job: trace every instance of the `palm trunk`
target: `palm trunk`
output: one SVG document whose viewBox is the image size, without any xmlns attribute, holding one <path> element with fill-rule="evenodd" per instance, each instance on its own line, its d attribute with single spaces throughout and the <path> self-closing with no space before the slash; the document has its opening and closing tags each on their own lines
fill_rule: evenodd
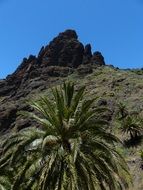
<svg viewBox="0 0 143 190">
<path fill-rule="evenodd" d="M 69 140 L 64 140 L 63 145 L 64 149 L 69 152 L 71 152 L 71 146 L 69 142 L 67 141 Z"/>
</svg>

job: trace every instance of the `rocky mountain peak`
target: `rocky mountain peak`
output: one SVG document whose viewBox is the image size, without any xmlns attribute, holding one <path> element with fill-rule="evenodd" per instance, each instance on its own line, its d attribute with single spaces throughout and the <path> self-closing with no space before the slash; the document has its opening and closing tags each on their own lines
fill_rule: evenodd
<svg viewBox="0 0 143 190">
<path fill-rule="evenodd" d="M 89 64 L 89 65 L 93 64 L 98 66 L 105 65 L 104 58 L 100 52 L 96 52 L 92 54 L 91 46 L 92 45 L 88 44 L 84 46 L 78 39 L 78 34 L 73 30 L 69 29 L 61 33 L 50 42 L 47 46 L 43 46 L 39 52 L 37 56 L 30 55 L 28 58 L 24 58 L 22 62 L 13 74 L 6 76 L 8 77 L 4 80 L 0 81 L 0 96 L 7 95 L 14 96 L 18 93 L 19 89 L 24 89 L 24 87 L 27 88 L 27 84 L 31 84 L 31 80 L 38 80 L 39 84 L 40 84 L 41 79 L 45 81 L 46 81 L 51 77 L 59 77 L 66 76 L 70 73 L 72 72 L 80 66 L 86 65 Z M 88 68 L 88 72 L 89 70 L 91 73 L 91 69 Z M 21 92 L 21 96 L 23 95 Z"/>
<path fill-rule="evenodd" d="M 52 65 L 53 66 L 63 66 L 74 67 L 72 68 L 78 67 L 81 63 L 82 65 L 83 56 L 84 52 L 84 48 L 83 44 L 78 41 L 78 37 L 75 31 L 73 30 L 66 30 L 65 32 L 61 33 L 49 43 L 46 47 L 41 49 L 38 57 L 39 59 L 40 65 L 45 67 L 45 65 L 48 66 Z"/>
<path fill-rule="evenodd" d="M 64 39 L 64 38 L 73 39 L 78 39 L 78 36 L 75 30 L 67 29 L 69 30 L 67 30 L 58 34 L 60 35 L 57 37 L 61 38 L 60 37 Z"/>
</svg>

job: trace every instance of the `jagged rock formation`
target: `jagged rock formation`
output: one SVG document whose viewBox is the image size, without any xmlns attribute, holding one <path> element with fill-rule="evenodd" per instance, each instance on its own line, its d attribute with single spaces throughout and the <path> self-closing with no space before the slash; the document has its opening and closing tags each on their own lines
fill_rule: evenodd
<svg viewBox="0 0 143 190">
<path fill-rule="evenodd" d="M 61 33 L 50 42 L 46 47 L 42 47 L 40 51 L 37 56 L 30 55 L 29 58 L 24 58 L 20 65 L 13 74 L 7 76 L 5 80 L 0 80 L 0 97 L 2 98 L 3 102 L 0 108 L 0 131 L 4 131 L 11 128 L 16 125 L 23 127 L 30 125 L 29 121 L 20 120 L 16 113 L 20 110 L 28 109 L 25 104 L 20 99 L 25 98 L 30 94 L 40 92 L 46 89 L 60 77 L 65 77 L 72 73 L 76 71 L 80 75 L 84 75 L 88 73 L 92 73 L 92 64 L 96 67 L 100 66 L 105 65 L 104 59 L 100 52 L 96 52 L 92 54 L 91 48 L 91 44 L 87 44 L 84 48 L 84 45 L 78 40 L 78 36 L 74 30 L 67 30 Z"/>
<path fill-rule="evenodd" d="M 40 80 L 43 79 L 43 81 L 47 81 L 49 77 L 53 76 L 56 77 L 60 76 L 62 77 L 66 76 L 70 73 L 72 73 L 74 69 L 82 65 L 87 64 L 94 64 L 98 66 L 105 65 L 104 59 L 100 52 L 96 52 L 92 54 L 91 49 L 91 45 L 89 44 L 84 47 L 82 43 L 78 41 L 78 37 L 75 31 L 73 30 L 66 30 L 65 32 L 61 33 L 49 43 L 46 47 L 42 47 L 37 57 L 32 55 L 29 56 L 29 58 L 24 58 L 21 64 L 20 65 L 13 74 L 8 76 L 5 80 L 0 81 L 0 96 L 3 96 L 8 95 L 12 97 L 16 95 L 21 88 L 24 89 L 25 83 L 27 88 L 27 83 L 32 80 L 34 85 L 30 88 L 36 88 L 41 85 Z M 82 66 L 82 69 L 78 69 L 80 70 L 85 71 L 81 73 L 91 72 L 91 68 L 87 67 L 83 68 Z M 39 78 L 38 81 L 33 79 Z M 29 88 L 30 92 L 32 89 Z"/>
<path fill-rule="evenodd" d="M 82 62 L 84 52 L 84 48 L 83 44 L 78 41 L 76 32 L 72 30 L 68 30 L 64 32 L 59 34 L 59 36 L 53 39 L 48 46 L 47 46 L 40 51 L 40 55 L 42 55 L 40 64 L 45 67 L 46 65 L 59 66 L 65 66 L 72 67 L 74 68 L 79 66 Z"/>
</svg>

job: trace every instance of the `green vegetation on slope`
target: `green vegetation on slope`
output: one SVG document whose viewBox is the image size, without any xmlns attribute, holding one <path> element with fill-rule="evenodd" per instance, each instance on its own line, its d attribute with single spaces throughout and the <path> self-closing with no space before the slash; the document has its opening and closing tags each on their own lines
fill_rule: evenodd
<svg viewBox="0 0 143 190">
<path fill-rule="evenodd" d="M 31 127 L 15 132 L 9 134 L 9 138 L 3 141 L 2 146 L 3 149 L 0 161 L 0 169 L 5 171 L 7 169 L 15 174 L 13 177 L 12 190 L 31 190 L 29 189 L 38 190 L 86 190 L 102 190 L 106 189 L 115 190 L 121 190 L 127 188 L 130 181 L 130 177 L 127 165 L 121 154 L 117 151 L 116 146 L 120 142 L 118 138 L 109 131 L 109 122 L 100 118 L 100 114 L 106 110 L 98 107 L 92 107 L 95 99 L 84 99 L 84 87 L 80 88 L 75 94 L 74 85 L 71 83 L 63 83 L 65 84 L 52 90 L 53 99 L 52 101 L 48 98 L 44 96 L 37 101 L 32 101 L 31 106 L 37 111 L 37 115 L 31 112 L 24 112 L 24 116 L 29 116 L 34 119 L 39 123 L 39 127 Z"/>
<path fill-rule="evenodd" d="M 86 93 L 90 99 L 97 97 L 99 98 L 95 102 L 95 106 L 99 104 L 101 108 L 103 103 L 104 107 L 110 108 L 111 111 L 106 111 L 106 114 L 103 113 L 103 119 L 107 119 L 110 124 L 110 131 L 116 135 L 123 143 L 131 136 L 125 135 L 121 132 L 121 123 L 117 117 L 118 107 L 119 101 L 126 105 L 127 112 L 131 113 L 134 112 L 138 113 L 139 117 L 143 119 L 143 76 L 141 72 L 136 72 L 132 70 L 121 70 L 107 66 L 102 66 L 104 67 L 93 68 L 93 72 L 89 74 L 83 75 L 79 75 L 77 71 L 67 77 L 55 77 L 48 79 L 50 80 L 47 86 L 47 91 L 42 91 L 38 89 L 34 89 L 28 96 L 24 98 L 20 98 L 17 103 L 15 100 L 7 101 L 7 97 L 2 97 L 1 102 L 2 107 L 4 103 L 7 108 L 17 104 L 21 105 L 25 103 L 25 98 L 26 100 L 33 99 L 38 99 L 40 95 L 44 94 L 51 97 L 51 93 L 48 85 L 50 82 L 50 87 L 53 87 L 57 85 L 61 84 L 65 81 L 69 80 L 74 82 L 76 84 L 75 89 L 78 90 L 82 86 L 86 86 Z M 127 146 L 118 145 L 117 150 L 123 155 L 129 166 L 131 175 L 132 175 L 133 179 L 134 186 L 128 190 L 143 190 L 143 175 L 141 153 L 140 153 L 143 149 L 143 145 L 141 141 L 138 145 L 134 146 L 126 147 Z M 13 126 L 17 127 L 18 130 L 20 130 L 22 126 L 19 126 L 19 122 L 24 119 L 20 116 L 18 116 Z M 5 135 L 1 140 L 5 138 Z M 6 136 L 7 139 L 7 133 Z"/>
</svg>

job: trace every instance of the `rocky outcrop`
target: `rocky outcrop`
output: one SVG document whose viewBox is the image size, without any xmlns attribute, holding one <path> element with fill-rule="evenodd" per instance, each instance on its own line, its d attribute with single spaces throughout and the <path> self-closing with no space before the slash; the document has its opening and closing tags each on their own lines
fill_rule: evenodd
<svg viewBox="0 0 143 190">
<path fill-rule="evenodd" d="M 101 52 L 97 51 L 98 52 L 93 53 L 93 55 L 91 59 L 91 63 L 94 64 L 98 65 L 99 66 L 105 65 L 104 57 L 102 56 Z"/>
<path fill-rule="evenodd" d="M 78 36 L 74 30 L 67 30 L 61 33 L 56 37 L 45 47 L 43 46 L 37 56 L 30 55 L 29 58 L 24 58 L 20 65 L 13 74 L 8 76 L 5 80 L 0 80 L 0 96 L 8 96 L 13 97 L 20 93 L 22 97 L 22 93 L 23 91 L 23 96 L 25 96 L 34 88 L 39 88 L 39 85 L 44 85 L 45 80 L 46 82 L 51 77 L 65 77 L 69 74 L 73 73 L 76 68 L 78 68 L 78 74 L 84 74 L 91 73 L 92 71 L 91 65 L 102 66 L 100 65 L 105 65 L 104 58 L 100 52 L 95 52 L 93 55 L 92 53 L 90 44 L 87 44 L 84 48 L 84 45 L 78 40 Z M 28 89 L 30 80 L 32 84 Z M 24 89 L 25 85 L 26 87 L 25 91 Z M 19 93 L 19 89 L 22 91 Z M 88 65 L 89 66 L 83 66 Z"/>
<path fill-rule="evenodd" d="M 59 66 L 65 66 L 75 68 L 82 64 L 83 56 L 84 52 L 84 48 L 83 44 L 78 41 L 78 37 L 75 31 L 71 30 L 68 30 L 64 32 L 59 34 L 58 36 L 51 41 L 49 45 L 42 49 L 39 54 L 42 55 L 42 58 L 40 58 L 41 64 L 43 66 L 51 65 L 54 66 L 54 65 Z"/>
<path fill-rule="evenodd" d="M 93 72 L 92 64 L 96 69 L 96 66 L 100 66 L 105 64 L 104 59 L 100 52 L 95 52 L 97 53 L 92 54 L 91 46 L 90 44 L 84 45 L 78 40 L 78 36 L 74 30 L 67 30 L 61 33 L 50 42 L 47 46 L 43 46 L 39 52 L 37 56 L 31 55 L 27 58 L 24 58 L 22 62 L 13 74 L 7 76 L 5 80 L 0 80 L 0 100 L 2 105 L 0 108 L 0 131 L 10 128 L 16 124 L 20 125 L 20 128 L 25 127 L 30 125 L 29 122 L 24 121 L 19 119 L 17 115 L 17 111 L 22 110 L 25 103 L 21 102 L 21 99 L 25 99 L 29 94 L 37 93 L 48 88 L 53 82 L 54 84 L 62 77 L 66 77 L 71 74 L 75 72 L 80 75 L 85 75 Z"/>
</svg>

